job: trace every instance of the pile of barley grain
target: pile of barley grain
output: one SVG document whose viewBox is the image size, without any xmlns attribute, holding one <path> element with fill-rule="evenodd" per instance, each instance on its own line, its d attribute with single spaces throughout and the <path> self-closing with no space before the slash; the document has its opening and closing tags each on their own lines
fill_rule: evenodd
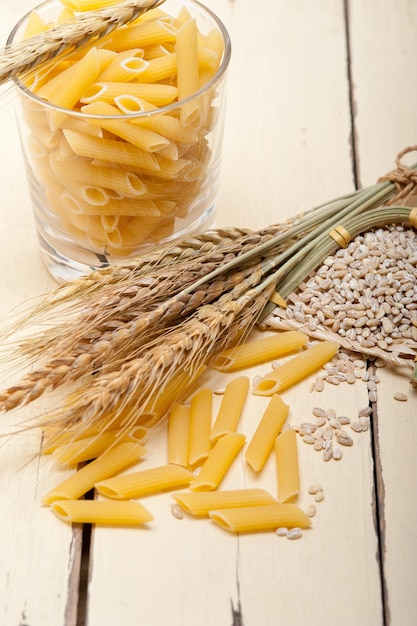
<svg viewBox="0 0 417 626">
<path fill-rule="evenodd" d="M 417 237 L 414 229 L 395 225 L 376 229 L 357 237 L 345 248 L 328 257 L 312 276 L 291 295 L 287 309 L 277 308 L 266 320 L 265 325 L 276 328 L 296 328 L 318 338 L 334 336 L 351 356 L 343 357 L 343 351 L 317 383 L 321 386 L 323 380 L 336 384 L 345 380 L 351 382 L 365 374 L 359 372 L 358 368 L 363 369 L 359 362 L 363 356 L 377 359 L 377 365 L 385 361 L 411 362 L 417 354 Z M 376 392 L 375 381 L 371 381 L 370 392 Z M 349 362 L 343 364 L 343 358 Z M 356 357 L 351 353 L 359 353 Z"/>
</svg>

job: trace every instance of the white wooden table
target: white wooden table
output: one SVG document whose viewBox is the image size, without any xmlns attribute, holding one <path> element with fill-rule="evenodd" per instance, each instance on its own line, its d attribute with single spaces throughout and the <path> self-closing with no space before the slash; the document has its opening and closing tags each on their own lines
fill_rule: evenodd
<svg viewBox="0 0 417 626">
<path fill-rule="evenodd" d="M 409 388 L 408 373 L 381 370 L 376 415 L 373 429 L 362 436 L 340 463 L 325 464 L 304 445 L 301 452 L 303 492 L 299 504 L 310 503 L 307 486 L 318 481 L 324 485 L 325 500 L 319 505 L 313 528 L 298 541 L 286 541 L 271 533 L 235 537 L 206 522 L 173 518 L 168 494 L 152 497 L 155 522 L 151 530 L 93 528 L 89 546 L 79 527 L 70 528 L 40 506 L 40 497 L 66 474 L 47 460 L 27 462 L 39 449 L 39 433 L 27 433 L 6 442 L 0 448 L 0 625 L 5 626 L 192 626 L 270 626 L 280 623 L 292 626 L 400 626 L 414 626 L 417 622 L 416 393 Z M 260 228 L 376 180 L 393 167 L 396 154 L 407 145 L 417 143 L 417 3 L 413 0 L 259 0 L 205 0 L 225 22 L 233 41 L 233 59 L 230 67 L 222 181 L 216 224 Z M 3 316 L 11 308 L 55 287 L 39 258 L 12 103 L 7 97 L 0 102 L 0 213 L 0 310 Z M 327 389 L 320 395 L 310 393 L 308 381 L 285 395 L 296 423 L 317 404 L 353 413 L 368 403 L 365 384 L 339 386 L 337 392 Z M 2 0 L 0 30 L 2 44 L 19 16 L 34 5 L 31 0 Z M 242 427 L 250 434 L 260 410 L 259 398 L 251 397 L 244 413 Z M 226 486 L 257 483 L 240 464 L 228 476 Z M 152 446 L 150 464 L 165 459 L 165 440 L 162 436 Z M 398 390 L 410 395 L 407 403 L 394 402 L 393 393 Z M 274 489 L 272 465 L 266 472 L 268 486 Z M 211 383 L 219 385 L 220 374 Z"/>
</svg>

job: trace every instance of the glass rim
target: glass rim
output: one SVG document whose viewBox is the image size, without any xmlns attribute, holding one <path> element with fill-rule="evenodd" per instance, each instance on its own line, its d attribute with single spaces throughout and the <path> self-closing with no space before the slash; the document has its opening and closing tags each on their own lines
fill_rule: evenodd
<svg viewBox="0 0 417 626">
<path fill-rule="evenodd" d="M 13 81 L 20 92 L 21 92 L 38 104 L 50 110 L 71 116 L 86 119 L 101 119 L 120 120 L 120 116 L 124 119 L 135 119 L 155 116 L 170 112 L 202 96 L 213 88 L 223 77 L 229 65 L 231 56 L 231 41 L 229 33 L 221 19 L 209 8 L 197 0 L 182 0 L 189 4 L 195 5 L 202 14 L 207 13 L 217 26 L 222 35 L 224 43 L 224 51 L 220 65 L 214 76 L 196 92 L 187 97 L 167 105 L 162 106 L 150 111 L 142 111 L 130 113 L 121 113 L 117 115 L 102 115 L 83 112 L 65 108 L 54 104 L 38 96 L 22 83 L 18 77 L 14 77 Z M 10 32 L 6 42 L 6 49 L 11 46 L 18 31 L 29 16 L 31 12 L 47 5 L 53 4 L 56 0 L 46 0 L 39 4 L 22 16 Z"/>
</svg>

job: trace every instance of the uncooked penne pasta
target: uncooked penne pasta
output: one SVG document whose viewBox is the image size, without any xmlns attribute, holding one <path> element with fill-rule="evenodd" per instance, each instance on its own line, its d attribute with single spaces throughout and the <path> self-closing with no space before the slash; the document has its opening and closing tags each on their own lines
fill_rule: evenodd
<svg viewBox="0 0 417 626">
<path fill-rule="evenodd" d="M 190 415 L 190 409 L 189 405 L 175 404 L 169 416 L 168 427 L 168 462 L 186 467 L 188 466 L 189 450 Z"/>
<path fill-rule="evenodd" d="M 232 371 L 256 365 L 279 357 L 290 353 L 305 345 L 308 340 L 308 336 L 302 332 L 289 330 L 244 343 L 224 351 L 210 363 L 210 366 L 221 371 Z"/>
<path fill-rule="evenodd" d="M 278 491 L 278 500 L 281 502 L 287 502 L 293 499 L 299 494 L 300 488 L 300 478 L 298 458 L 297 441 L 296 431 L 291 428 L 279 435 L 274 444 L 277 473 Z"/>
<path fill-rule="evenodd" d="M 124 499 L 137 498 L 164 491 L 175 489 L 189 485 L 193 478 L 193 474 L 185 468 L 175 464 L 171 464 L 117 476 L 95 483 L 96 490 L 104 496 L 115 499 Z"/>
<path fill-rule="evenodd" d="M 216 440 L 220 437 L 236 430 L 247 396 L 249 388 L 249 378 L 246 376 L 240 376 L 230 381 L 226 386 L 211 434 L 210 438 L 212 442 Z"/>
<path fill-rule="evenodd" d="M 63 133 L 65 138 L 73 151 L 76 155 L 93 159 L 98 159 L 107 162 L 111 164 L 115 163 L 123 166 L 141 168 L 149 172 L 154 172 L 160 170 L 160 165 L 154 155 L 126 142 L 113 139 L 94 137 L 70 130 L 64 130 Z"/>
<path fill-rule="evenodd" d="M 194 465 L 202 462 L 208 457 L 211 448 L 210 441 L 212 413 L 212 401 L 213 393 L 211 389 L 207 388 L 202 388 L 195 393 L 191 398 L 190 413 L 190 427 L 189 450 L 189 464 Z"/>
<path fill-rule="evenodd" d="M 153 520 L 153 515 L 141 504 L 137 502 L 128 502 L 85 500 L 59 500 L 53 502 L 50 507 L 57 517 L 65 522 L 74 523 L 83 523 L 101 525 L 121 526 L 128 525 L 140 525 L 145 524 Z"/>
<path fill-rule="evenodd" d="M 195 516 L 207 516 L 211 510 L 249 506 L 257 506 L 276 503 L 276 499 L 264 489 L 237 489 L 233 490 L 200 492 L 187 492 L 174 494 L 173 497 L 179 506 L 186 512 Z"/>
<path fill-rule="evenodd" d="M 340 347 L 336 342 L 328 341 L 323 341 L 314 345 L 295 357 L 289 360 L 279 367 L 263 376 L 253 389 L 253 394 L 258 395 L 269 396 L 278 393 L 291 386 L 313 373 L 334 357 Z"/>
<path fill-rule="evenodd" d="M 51 168 L 60 181 L 68 179 L 69 185 L 73 182 L 82 183 L 118 191 L 125 197 L 132 198 L 140 197 L 146 194 L 146 188 L 144 184 L 137 175 L 127 170 L 96 166 L 85 160 L 79 159 L 74 159 L 63 161 L 56 158 L 54 154 L 51 154 L 50 159 Z"/>
<path fill-rule="evenodd" d="M 275 440 L 288 416 L 289 408 L 284 402 L 281 397 L 274 394 L 271 398 L 265 411 L 259 422 L 254 434 L 249 443 L 244 456 L 249 465 L 257 472 L 261 471 L 268 457 L 274 446 Z"/>
<path fill-rule="evenodd" d="M 133 429 L 127 433 L 122 433 L 118 430 L 110 430 L 74 441 L 58 446 L 52 453 L 54 458 L 62 463 L 74 465 L 91 460 L 96 458 L 116 444 L 124 442 L 143 443 L 141 440 L 142 430 L 138 429 L 139 438 L 136 436 Z"/>
<path fill-rule="evenodd" d="M 197 31 L 196 21 L 191 19 L 182 25 L 177 34 L 176 46 L 177 56 L 177 69 L 178 99 L 183 100 L 197 92 L 199 88 L 199 73 L 198 54 Z M 184 126 L 189 126 L 195 123 L 199 119 L 200 105 L 197 101 L 186 103 L 181 107 L 181 121 Z"/>
<path fill-rule="evenodd" d="M 109 104 L 102 102 L 97 102 L 84 106 L 80 109 L 85 113 L 98 116 L 97 120 L 91 117 L 90 122 L 97 125 L 147 152 L 155 152 L 169 145 L 169 140 L 151 130 L 134 125 L 123 119 L 119 120 L 109 119 L 100 116 L 117 116 L 121 117 L 117 108 Z"/>
<path fill-rule="evenodd" d="M 140 457 L 144 455 L 146 451 L 142 445 L 135 443 L 122 443 L 105 452 L 95 460 L 83 467 L 54 488 L 43 497 L 42 503 L 48 505 L 56 500 L 71 499 L 76 499 L 88 492 L 93 487 L 95 483 L 111 476 L 115 474 L 138 461 Z"/>
<path fill-rule="evenodd" d="M 214 522 L 226 530 L 233 532 L 257 532 L 271 530 L 275 530 L 280 527 L 292 528 L 290 527 L 309 528 L 311 525 L 311 521 L 307 515 L 295 504 L 288 504 L 277 503 L 258 506 L 250 506 L 216 510 L 209 511 L 209 516 Z"/>
<path fill-rule="evenodd" d="M 178 90 L 176 86 L 172 85 L 160 84 L 113 82 L 96 82 L 87 89 L 80 98 L 81 103 L 105 102 L 110 103 L 117 97 L 123 95 L 129 95 L 144 99 L 157 106 L 165 106 L 175 101 L 178 95 Z"/>
<path fill-rule="evenodd" d="M 232 432 L 221 437 L 211 450 L 199 473 L 190 484 L 191 491 L 205 491 L 217 489 L 240 450 L 244 445 L 246 438 L 243 434 Z"/>
<path fill-rule="evenodd" d="M 114 31 L 109 37 L 108 42 L 109 47 L 116 52 L 125 50 L 134 47 L 138 47 L 142 48 L 146 45 L 169 42 L 175 42 L 176 38 L 176 30 L 172 24 L 161 20 L 138 20 L 136 23 L 129 25 L 125 28 Z"/>
</svg>

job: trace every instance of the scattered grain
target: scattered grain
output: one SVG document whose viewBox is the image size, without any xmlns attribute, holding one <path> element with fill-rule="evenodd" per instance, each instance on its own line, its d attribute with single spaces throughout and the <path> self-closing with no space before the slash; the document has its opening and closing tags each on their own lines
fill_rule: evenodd
<svg viewBox="0 0 417 626">
<path fill-rule="evenodd" d="M 309 487 L 308 492 L 309 494 L 314 495 L 321 491 L 323 491 L 323 487 L 321 484 L 317 483 L 318 484 L 314 484 Z"/>
<path fill-rule="evenodd" d="M 277 536 L 286 537 L 288 534 L 288 528 L 284 527 L 279 527 L 281 528 L 277 528 L 275 532 Z"/>
<path fill-rule="evenodd" d="M 183 513 L 181 509 L 178 504 L 175 504 L 171 506 L 171 512 L 174 517 L 178 519 L 183 519 Z"/>
<path fill-rule="evenodd" d="M 286 535 L 287 539 L 292 540 L 298 539 L 302 537 L 302 532 L 301 528 L 297 527 L 295 527 L 288 531 Z"/>
<path fill-rule="evenodd" d="M 408 400 L 408 396 L 404 393 L 398 392 L 396 392 L 393 396 L 394 399 L 398 401 L 405 402 Z"/>
<path fill-rule="evenodd" d="M 313 504 L 311 504 L 307 507 L 305 512 L 308 517 L 314 517 L 316 513 L 316 506 Z"/>
</svg>

